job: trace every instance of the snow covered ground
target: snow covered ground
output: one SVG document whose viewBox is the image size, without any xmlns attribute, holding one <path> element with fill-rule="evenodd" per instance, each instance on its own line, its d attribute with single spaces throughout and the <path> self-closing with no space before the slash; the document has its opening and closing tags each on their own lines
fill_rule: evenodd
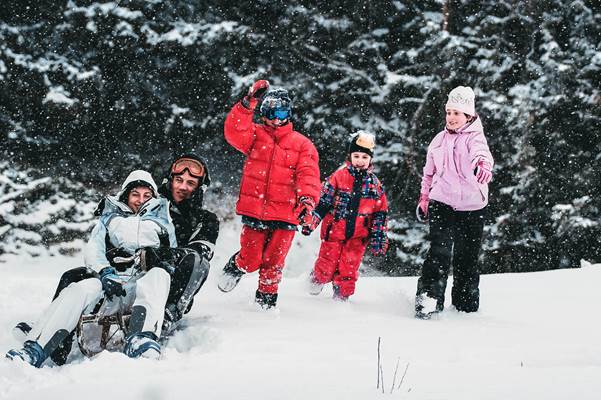
<svg viewBox="0 0 601 400">
<path fill-rule="evenodd" d="M 116 353 L 103 353 L 93 359 L 84 359 L 77 350 L 72 351 L 70 364 L 59 368 L 46 363 L 42 370 L 0 359 L 0 399 L 221 399 L 366 399 L 379 398 L 418 399 L 598 399 L 601 392 L 601 320 L 597 307 L 601 306 L 601 265 L 587 265 L 581 269 L 522 274 L 488 275 L 481 277 L 481 312 L 467 315 L 448 308 L 437 320 L 423 321 L 413 319 L 413 298 L 417 278 L 362 277 L 359 281 L 356 294 L 348 304 L 331 301 L 331 287 L 315 298 L 306 293 L 304 283 L 316 256 L 319 242 L 316 234 L 309 239 L 300 235 L 288 259 L 288 265 L 280 291 L 279 310 L 272 312 L 259 311 L 252 302 L 257 282 L 256 274 L 244 278 L 236 290 L 225 295 L 216 288 L 217 273 L 238 246 L 239 224 L 227 224 L 223 228 L 209 280 L 196 298 L 195 307 L 187 317 L 188 328 L 177 333 L 164 351 L 162 361 L 133 360 Z M 0 265 L 0 350 L 4 352 L 18 345 L 9 332 L 17 321 L 35 319 L 47 304 L 62 270 L 79 265 L 80 257 L 34 259 L 16 257 Z M 382 340 L 381 349 L 384 392 L 377 388 L 377 338 Z M 394 391 L 390 393 L 397 362 L 398 368 Z"/>
</svg>

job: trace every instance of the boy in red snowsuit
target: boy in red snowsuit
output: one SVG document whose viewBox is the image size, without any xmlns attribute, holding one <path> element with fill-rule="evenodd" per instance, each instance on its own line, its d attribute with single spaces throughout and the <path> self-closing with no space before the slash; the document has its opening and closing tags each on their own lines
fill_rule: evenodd
<svg viewBox="0 0 601 400">
<path fill-rule="evenodd" d="M 290 248 L 298 224 L 310 224 L 311 213 L 319 196 L 320 182 L 317 150 L 309 139 L 294 130 L 291 122 L 292 104 L 287 91 L 283 89 L 269 90 L 269 83 L 263 79 L 253 84 L 246 96 L 232 108 L 226 118 L 224 129 L 227 142 L 247 156 L 244 166 L 236 212 L 242 216 L 243 227 L 240 239 L 241 250 L 233 255 L 224 268 L 218 283 L 219 289 L 225 292 L 232 291 L 245 273 L 259 271 L 259 282 L 255 300 L 264 309 L 275 307 L 277 299 L 278 285 L 281 280 L 285 259 Z M 253 113 L 260 100 L 261 125 L 253 122 Z"/>
<path fill-rule="evenodd" d="M 320 202 L 312 214 L 313 218 L 311 225 L 303 228 L 303 234 L 308 235 L 323 221 L 321 229 L 321 245 L 318 258 L 310 275 L 310 293 L 317 296 L 322 290 L 325 283 L 333 282 L 334 299 L 345 301 L 354 293 L 357 279 L 359 266 L 368 244 L 373 255 L 384 255 L 388 246 L 387 231 L 387 217 L 388 207 L 385 192 L 379 180 L 372 171 L 372 161 L 375 139 L 372 134 L 361 131 L 352 138 L 348 148 L 348 157 L 346 163 L 325 180 L 322 188 Z"/>
</svg>

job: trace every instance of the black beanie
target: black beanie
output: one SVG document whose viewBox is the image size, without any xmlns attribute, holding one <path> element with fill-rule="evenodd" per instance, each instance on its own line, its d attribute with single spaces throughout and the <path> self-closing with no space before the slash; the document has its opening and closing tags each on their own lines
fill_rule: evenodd
<svg viewBox="0 0 601 400">
<path fill-rule="evenodd" d="M 373 157 L 373 151 L 375 147 L 375 139 L 374 135 L 368 132 L 360 131 L 352 137 L 349 143 L 348 148 L 348 155 L 354 152 L 362 152 L 369 155 L 371 157 Z"/>
</svg>

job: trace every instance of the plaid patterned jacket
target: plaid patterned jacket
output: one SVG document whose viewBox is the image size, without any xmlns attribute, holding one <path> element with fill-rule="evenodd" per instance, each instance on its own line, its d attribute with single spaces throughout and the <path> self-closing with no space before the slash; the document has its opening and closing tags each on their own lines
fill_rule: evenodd
<svg viewBox="0 0 601 400">
<path fill-rule="evenodd" d="M 321 236 L 323 240 L 347 240 L 351 238 L 364 238 L 369 240 L 369 246 L 374 255 L 384 255 L 388 247 L 387 224 L 388 204 L 383 186 L 370 167 L 367 171 L 357 170 L 347 163 L 327 178 L 323 184 L 319 203 L 313 214 L 315 227 L 322 220 Z"/>
</svg>

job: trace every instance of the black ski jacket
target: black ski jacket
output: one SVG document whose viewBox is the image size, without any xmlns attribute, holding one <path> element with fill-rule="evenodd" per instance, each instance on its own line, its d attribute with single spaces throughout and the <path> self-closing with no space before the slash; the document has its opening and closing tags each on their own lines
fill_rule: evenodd
<svg viewBox="0 0 601 400">
<path fill-rule="evenodd" d="M 201 189 L 198 189 L 191 198 L 183 201 L 179 204 L 175 204 L 168 181 L 159 186 L 159 193 L 165 197 L 170 201 L 170 215 L 174 224 L 178 247 L 183 247 L 193 249 L 210 260 L 212 257 L 213 251 L 219 232 L 219 222 L 217 216 L 213 213 L 207 210 L 203 209 L 203 193 Z"/>
</svg>

